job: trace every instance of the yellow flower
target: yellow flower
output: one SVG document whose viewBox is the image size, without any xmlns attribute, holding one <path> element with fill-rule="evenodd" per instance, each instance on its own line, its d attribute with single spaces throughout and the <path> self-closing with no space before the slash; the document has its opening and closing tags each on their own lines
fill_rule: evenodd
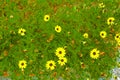
<svg viewBox="0 0 120 80">
<path fill-rule="evenodd" d="M 26 68 L 27 64 L 25 63 L 28 63 L 24 60 L 19 61 L 19 65 L 18 63 L 19 68 L 23 69 Z"/>
<path fill-rule="evenodd" d="M 45 15 L 44 17 L 44 21 L 47 21 L 45 22 L 49 21 L 50 17 L 49 15 Z"/>
<path fill-rule="evenodd" d="M 83 36 L 84 38 L 88 38 L 88 33 L 84 33 Z"/>
<path fill-rule="evenodd" d="M 25 29 L 21 28 L 18 30 L 18 34 L 21 34 L 19 35 L 24 36 L 26 31 Z"/>
<path fill-rule="evenodd" d="M 92 51 L 91 49 L 90 56 L 91 58 L 95 59 L 99 58 L 99 49 L 98 51 L 95 47 Z"/>
<path fill-rule="evenodd" d="M 107 20 L 107 24 L 109 25 L 113 25 L 114 23 L 115 18 L 113 17 L 109 17 Z"/>
<path fill-rule="evenodd" d="M 115 39 L 116 41 L 120 41 L 120 34 L 118 33 L 115 35 Z"/>
<path fill-rule="evenodd" d="M 64 48 L 60 47 L 58 48 L 57 48 L 55 53 L 57 57 L 64 57 L 66 53 Z"/>
<path fill-rule="evenodd" d="M 66 62 L 67 64 L 67 58 L 63 57 L 60 57 L 58 61 L 58 64 L 62 65 L 61 66 L 65 65 Z"/>
<path fill-rule="evenodd" d="M 120 46 L 120 40 L 118 40 L 117 43 L 118 46 Z"/>
<path fill-rule="evenodd" d="M 114 80 L 118 80 L 118 77 L 115 75 L 113 75 Z"/>
<path fill-rule="evenodd" d="M 101 31 L 100 34 L 101 37 L 104 38 L 106 37 L 107 33 L 105 31 Z"/>
<path fill-rule="evenodd" d="M 59 33 L 59 31 L 60 33 L 62 29 L 61 28 L 61 27 L 57 25 L 56 27 L 55 25 L 55 31 Z"/>
<path fill-rule="evenodd" d="M 49 61 L 47 61 L 46 66 L 47 69 L 54 70 L 56 66 L 55 61 L 51 60 Z"/>
<path fill-rule="evenodd" d="M 105 6 L 103 3 L 99 3 L 99 8 L 104 8 Z"/>
</svg>

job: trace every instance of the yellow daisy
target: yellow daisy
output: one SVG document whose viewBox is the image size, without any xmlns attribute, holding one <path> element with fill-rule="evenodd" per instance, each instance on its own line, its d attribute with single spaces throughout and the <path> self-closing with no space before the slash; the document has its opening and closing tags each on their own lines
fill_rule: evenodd
<svg viewBox="0 0 120 80">
<path fill-rule="evenodd" d="M 57 25 L 56 27 L 55 25 L 55 31 L 59 33 L 59 31 L 60 33 L 62 29 L 61 28 L 61 27 Z"/>
<path fill-rule="evenodd" d="M 120 46 L 120 40 L 118 40 L 117 43 L 118 46 Z"/>
<path fill-rule="evenodd" d="M 115 75 L 113 75 L 114 80 L 119 80 L 117 76 Z"/>
<path fill-rule="evenodd" d="M 104 38 L 108 35 L 107 34 L 105 31 L 101 31 L 100 34 L 101 37 Z"/>
<path fill-rule="evenodd" d="M 66 53 L 64 48 L 62 47 L 58 47 L 60 48 L 57 48 L 55 53 L 57 57 L 64 57 Z"/>
<path fill-rule="evenodd" d="M 58 64 L 62 65 L 61 66 L 65 65 L 66 62 L 67 64 L 67 58 L 63 57 L 60 57 L 58 61 Z"/>
<path fill-rule="evenodd" d="M 26 31 L 25 29 L 21 28 L 18 30 L 18 34 L 21 34 L 19 35 L 24 36 Z"/>
<path fill-rule="evenodd" d="M 84 38 L 88 38 L 88 33 L 84 33 L 83 36 Z"/>
<path fill-rule="evenodd" d="M 44 21 L 47 21 L 45 22 L 49 21 L 50 17 L 49 15 L 45 15 L 44 17 Z"/>
<path fill-rule="evenodd" d="M 94 49 L 90 51 L 90 57 L 94 59 L 95 59 L 99 58 L 99 50 L 96 49 L 98 48 L 94 48 Z"/>
<path fill-rule="evenodd" d="M 104 8 L 105 6 L 103 3 L 99 3 L 99 8 Z"/>
<path fill-rule="evenodd" d="M 113 25 L 114 23 L 115 18 L 113 17 L 109 17 L 107 20 L 107 24 L 109 25 Z"/>
<path fill-rule="evenodd" d="M 56 66 L 55 61 L 51 60 L 49 61 L 47 61 L 46 66 L 47 69 L 54 70 Z"/>
<path fill-rule="evenodd" d="M 20 67 L 23 71 L 24 67 L 25 69 L 27 65 L 26 63 L 28 63 L 24 60 L 19 61 L 19 65 L 18 63 L 19 69 Z"/>
<path fill-rule="evenodd" d="M 115 35 L 115 39 L 116 41 L 120 41 L 120 34 L 118 33 Z"/>
</svg>

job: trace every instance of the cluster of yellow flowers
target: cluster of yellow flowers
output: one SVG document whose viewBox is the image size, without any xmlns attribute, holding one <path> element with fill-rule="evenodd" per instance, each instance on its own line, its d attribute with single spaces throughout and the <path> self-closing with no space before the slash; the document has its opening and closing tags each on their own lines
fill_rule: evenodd
<svg viewBox="0 0 120 80">
<path fill-rule="evenodd" d="M 55 53 L 58 58 L 59 58 L 58 63 L 59 64 L 62 66 L 66 64 L 64 63 L 67 63 L 67 59 L 68 58 L 64 57 L 66 53 L 64 48 L 60 47 L 58 48 L 57 48 Z M 56 66 L 56 65 L 55 61 L 51 60 L 49 60 L 48 62 L 47 60 L 46 67 L 47 69 L 54 70 Z M 61 32 L 62 28 L 58 25 L 55 26 L 55 31 L 59 33 Z M 44 18 L 45 23 L 46 22 L 49 21 L 50 17 L 49 15 L 45 15 Z"/>
<path fill-rule="evenodd" d="M 60 48 L 62 47 L 58 48 L 56 51 L 56 55 L 59 57 L 58 64 L 62 65 L 61 66 L 65 65 L 66 62 L 67 64 L 67 59 L 68 58 L 64 57 L 66 53 L 65 52 L 64 48 Z M 51 70 L 55 69 L 56 66 L 55 61 L 51 60 L 46 63 L 46 68 Z M 25 63 L 28 63 L 24 60 L 20 60 L 18 65 L 20 69 L 21 68 L 23 72 L 25 67 L 26 69 L 27 64 Z M 25 36 L 26 32 L 27 31 L 23 28 L 21 28 L 18 30 L 18 34 L 22 35 L 20 36 Z M 55 31 L 59 33 L 61 32 L 62 28 L 60 26 L 56 25 L 55 27 Z M 47 22 L 50 20 L 50 16 L 49 15 L 45 15 L 44 17 L 44 21 Z"/>
<path fill-rule="evenodd" d="M 98 48 L 93 48 L 95 49 L 91 50 L 90 55 L 91 58 L 95 59 L 99 58 L 99 55 L 100 51 L 96 49 Z M 110 26 L 114 24 L 114 22 L 115 18 L 113 17 L 109 17 L 107 20 L 107 24 Z M 100 37 L 102 38 L 106 38 L 107 34 L 107 32 L 103 30 L 104 31 L 100 31 Z M 116 34 L 115 36 L 115 40 L 116 40 L 118 45 L 120 46 L 120 34 Z M 83 36 L 84 38 L 88 38 L 89 36 L 89 34 L 88 33 L 84 33 Z M 103 7 L 101 3 L 101 6 L 103 9 L 104 5 Z"/>
<path fill-rule="evenodd" d="M 98 48 L 93 48 L 95 49 L 91 50 L 90 55 L 91 58 L 95 59 L 99 58 L 99 55 L 100 51 L 96 49 Z M 114 22 L 115 18 L 113 17 L 109 17 L 107 20 L 107 24 L 111 26 L 112 24 L 113 26 Z M 107 32 L 103 30 L 103 31 L 100 32 L 100 36 L 101 38 L 105 38 L 107 36 Z M 118 43 L 119 46 L 120 44 L 120 34 L 116 34 L 115 39 Z"/>
<path fill-rule="evenodd" d="M 113 25 L 114 23 L 115 18 L 113 17 L 109 17 L 107 21 L 108 26 L 109 25 Z M 120 33 L 117 33 L 115 36 L 115 40 L 117 41 L 117 45 L 120 46 Z"/>
<path fill-rule="evenodd" d="M 93 48 L 95 49 L 91 50 L 90 55 L 91 58 L 95 59 L 99 58 L 99 55 L 100 51 L 96 49 L 98 48 Z M 109 17 L 107 20 L 107 24 L 109 25 L 113 25 L 114 23 L 115 18 L 113 17 Z M 107 34 L 107 32 L 103 30 L 104 31 L 100 31 L 100 37 L 102 38 L 106 38 Z M 120 44 L 120 34 L 116 34 L 115 39 L 117 42 L 119 46 Z M 88 33 L 84 33 L 83 36 L 84 38 L 88 38 L 89 36 L 89 34 Z M 103 8 L 105 6 L 102 6 L 103 4 L 102 2 L 101 6 Z"/>
<path fill-rule="evenodd" d="M 58 47 L 56 50 L 55 55 L 58 57 L 59 61 L 58 59 L 58 64 L 60 64 L 62 66 L 66 64 L 67 62 L 67 58 L 65 57 L 66 53 L 65 48 L 61 47 Z M 97 50 L 97 48 L 95 48 L 91 50 L 90 53 L 90 57 L 94 59 L 95 59 L 99 58 L 99 54 L 100 52 L 101 51 Z M 48 62 L 47 60 L 46 67 L 47 69 L 54 70 L 56 68 L 56 64 L 55 61 L 51 60 L 49 60 Z M 26 69 L 27 64 L 25 63 L 28 63 L 24 60 L 21 60 L 21 62 L 20 60 L 18 65 L 20 69 L 21 67 L 22 71 L 25 67 Z M 115 17 L 114 19 L 114 17 L 109 17 L 107 20 L 107 24 L 110 26 L 114 24 Z M 22 36 L 24 36 L 26 32 L 26 30 L 22 28 L 21 27 L 18 31 L 18 35 L 19 34 Z M 103 30 L 104 31 L 100 31 L 100 37 L 102 38 L 106 38 L 107 34 L 107 32 Z M 116 40 L 119 46 L 120 46 L 120 34 L 116 34 L 115 36 L 115 40 Z M 62 29 L 61 26 L 57 25 L 55 27 L 55 31 L 59 33 L 63 30 Z M 50 16 L 49 15 L 45 15 L 44 17 L 44 21 L 47 22 L 50 20 Z M 84 33 L 83 36 L 84 38 L 88 38 L 89 37 L 88 33 Z M 99 3 L 99 8 L 104 8 L 105 6 L 102 2 L 100 5 Z"/>
<path fill-rule="evenodd" d="M 59 60 L 58 59 L 58 64 L 62 65 L 61 66 L 65 65 L 66 62 L 67 64 L 67 59 L 68 58 L 64 57 L 66 53 L 64 48 L 62 47 L 58 47 L 60 48 L 57 48 L 55 53 Z M 47 69 L 54 70 L 56 66 L 56 65 L 55 61 L 51 60 L 49 60 L 48 62 L 47 60 L 46 67 Z M 55 31 L 59 33 L 60 33 L 62 29 L 61 26 L 57 25 L 55 27 Z M 50 17 L 49 15 L 45 15 L 44 17 L 44 21 L 47 21 L 45 22 L 49 21 Z"/>
<path fill-rule="evenodd" d="M 62 47 L 58 47 L 60 48 L 57 48 L 55 53 L 59 60 L 57 61 L 59 65 L 60 63 L 60 66 L 62 66 L 66 64 L 67 62 L 67 58 L 65 56 L 66 53 L 64 48 Z M 56 66 L 56 65 L 55 61 L 51 60 L 49 60 L 48 62 L 47 60 L 46 67 L 47 69 L 54 70 Z"/>
<path fill-rule="evenodd" d="M 62 29 L 61 26 L 57 25 L 55 27 L 55 31 L 59 33 L 60 33 Z M 46 22 L 50 20 L 50 16 L 49 15 L 45 15 L 44 18 L 45 23 Z"/>
<path fill-rule="evenodd" d="M 66 53 L 64 48 L 60 47 L 58 48 L 57 48 L 55 53 L 58 58 L 59 58 L 58 62 L 61 66 L 65 65 L 66 62 L 67 64 L 67 58 L 65 56 Z"/>
<path fill-rule="evenodd" d="M 21 27 L 18 31 L 18 35 L 19 34 L 22 36 L 24 36 L 26 32 L 26 30 L 22 28 Z M 61 26 L 57 25 L 55 27 L 55 31 L 59 33 L 60 33 L 62 29 Z M 49 15 L 45 15 L 44 17 L 44 21 L 47 22 L 50 20 L 50 16 Z"/>
</svg>

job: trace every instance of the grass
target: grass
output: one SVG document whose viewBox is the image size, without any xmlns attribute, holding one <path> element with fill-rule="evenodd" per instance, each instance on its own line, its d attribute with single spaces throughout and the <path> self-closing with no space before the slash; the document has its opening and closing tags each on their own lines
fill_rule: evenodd
<svg viewBox="0 0 120 80">
<path fill-rule="evenodd" d="M 33 0 L 1 0 L 0 3 L 0 60 L 0 76 L 8 77 L 14 80 L 71 80 L 87 80 L 88 77 L 91 80 L 97 80 L 101 77 L 107 80 L 111 78 L 110 70 L 116 66 L 116 58 L 118 54 L 116 47 L 116 42 L 114 38 L 116 34 L 120 32 L 120 23 L 119 19 L 120 13 L 119 8 L 120 10 L 120 4 L 119 0 L 101 0 L 103 1 L 95 0 L 97 1 L 89 0 Z M 59 47 L 65 47 L 67 62 L 64 66 L 60 66 L 57 62 L 58 58 L 55 54 L 56 49 Z M 100 52 L 100 55 L 98 59 L 92 59 L 90 56 L 90 52 L 93 48 L 97 48 Z M 45 64 L 50 60 L 54 60 L 56 63 L 56 68 L 53 70 L 47 70 Z M 18 65 L 20 60 L 24 60 L 22 59 L 26 60 L 27 64 L 26 68 L 22 72 Z M 107 19 L 114 16 L 115 20 L 113 25 L 107 25 Z M 17 33 L 20 28 L 26 29 L 24 37 Z M 100 38 L 100 32 L 106 30 L 107 34 L 106 38 Z M 60 25 L 62 29 L 60 33 L 55 32 L 55 25 Z M 50 20 L 46 22 L 44 20 L 44 15 L 50 15 Z M 99 8 L 99 3 L 104 3 L 105 7 L 103 8 Z M 88 33 L 88 38 L 84 38 L 83 35 L 84 33 Z M 86 42 L 85 44 L 82 42 Z"/>
</svg>

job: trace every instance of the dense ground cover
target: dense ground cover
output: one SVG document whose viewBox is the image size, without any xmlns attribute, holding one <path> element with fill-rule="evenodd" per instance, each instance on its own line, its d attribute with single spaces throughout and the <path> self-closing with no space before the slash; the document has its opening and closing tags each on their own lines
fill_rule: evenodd
<svg viewBox="0 0 120 80">
<path fill-rule="evenodd" d="M 110 70 L 117 66 L 119 67 L 119 63 L 116 61 L 116 57 L 120 54 L 118 54 L 117 50 L 120 45 L 120 17 L 119 19 L 120 13 L 120 1 L 118 0 L 88 0 L 1 0 L 0 3 L 0 76 L 8 77 L 14 80 L 98 80 L 100 77 L 106 80 L 110 80 L 111 76 Z"/>
</svg>

